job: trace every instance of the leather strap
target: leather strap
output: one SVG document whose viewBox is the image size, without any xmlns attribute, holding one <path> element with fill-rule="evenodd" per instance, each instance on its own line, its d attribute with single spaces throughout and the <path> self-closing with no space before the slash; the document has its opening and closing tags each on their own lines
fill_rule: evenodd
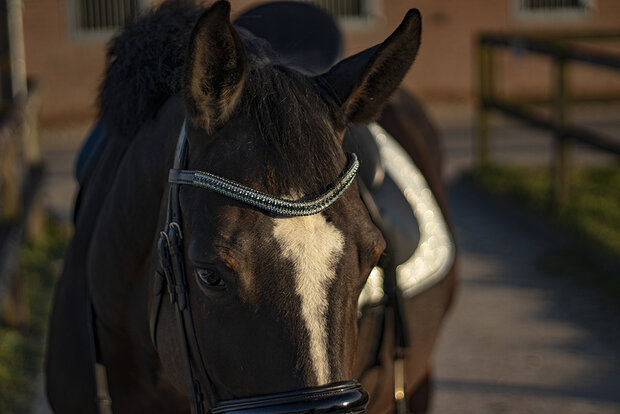
<svg viewBox="0 0 620 414">
<path fill-rule="evenodd" d="M 170 304 L 173 306 L 180 335 L 183 341 L 183 347 L 189 375 L 187 386 L 187 391 L 190 398 L 191 410 L 193 414 L 205 414 L 203 388 L 207 393 L 207 400 L 212 408 L 216 402 L 213 392 L 213 385 L 206 370 L 206 366 L 198 345 L 188 293 L 184 266 L 182 225 L 179 198 L 179 183 L 170 183 L 168 194 L 167 221 L 166 228 L 161 232 L 158 247 L 160 262 L 160 268 L 154 276 L 153 287 L 155 298 L 151 308 L 150 321 L 151 339 L 156 350 L 157 348 L 156 335 L 165 286 L 169 294 Z M 184 121 L 175 152 L 174 168 L 180 168 L 184 165 L 187 151 L 185 132 L 186 126 Z M 197 363 L 200 369 L 197 376 L 194 370 L 193 361 Z M 201 386 L 199 375 L 205 383 L 206 387 Z"/>
<path fill-rule="evenodd" d="M 405 393 L 405 351 L 409 346 L 410 336 L 407 328 L 406 315 L 404 308 L 403 297 L 397 282 L 397 277 L 396 266 L 390 258 L 394 256 L 390 254 L 389 245 L 380 264 L 384 271 L 384 290 L 387 300 L 385 307 L 391 310 L 390 314 L 393 316 L 393 350 L 394 382 L 394 399 L 396 410 L 396 414 L 408 414 L 407 400 Z M 374 223 L 379 229 L 383 229 L 383 222 L 378 208 L 375 203 L 371 194 L 361 181 L 358 185 L 361 197 Z M 384 315 L 389 314 L 384 311 Z"/>
</svg>

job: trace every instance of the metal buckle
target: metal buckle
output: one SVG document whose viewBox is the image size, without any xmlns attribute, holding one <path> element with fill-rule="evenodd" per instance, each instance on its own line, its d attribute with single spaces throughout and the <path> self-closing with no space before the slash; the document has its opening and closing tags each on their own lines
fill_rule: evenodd
<svg viewBox="0 0 620 414">
<path fill-rule="evenodd" d="M 405 397 L 405 369 L 404 358 L 401 356 L 399 356 L 394 359 L 393 363 L 394 371 L 394 396 L 395 402 L 396 414 L 408 414 L 407 401 Z"/>
<path fill-rule="evenodd" d="M 284 413 L 295 414 L 324 413 L 350 413 L 359 414 L 364 413 L 369 400 L 368 394 L 357 381 L 345 381 L 309 388 L 301 389 L 289 392 L 271 394 L 225 401 L 221 402 L 211 409 L 212 414 Z"/>
<path fill-rule="evenodd" d="M 169 230 L 175 230 L 175 235 L 177 235 L 179 240 L 183 240 L 183 235 L 179 223 L 175 221 L 176 222 L 171 222 L 169 225 Z"/>
</svg>

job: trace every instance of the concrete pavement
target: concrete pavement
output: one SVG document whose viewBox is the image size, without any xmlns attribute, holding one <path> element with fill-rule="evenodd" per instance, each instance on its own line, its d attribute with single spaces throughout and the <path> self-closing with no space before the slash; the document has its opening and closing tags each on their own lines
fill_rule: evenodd
<svg viewBox="0 0 620 414">
<path fill-rule="evenodd" d="M 578 285 L 567 278 L 547 275 L 539 269 L 539 260 L 551 247 L 548 239 L 519 220 L 514 221 L 504 212 L 490 210 L 484 198 L 468 190 L 467 185 L 455 184 L 450 189 L 460 253 L 461 284 L 457 302 L 446 324 L 435 355 L 437 382 L 433 414 L 560 413 L 620 413 L 620 315 L 618 307 L 600 293 Z"/>
<path fill-rule="evenodd" d="M 470 126 L 443 128 L 449 194 L 460 252 L 460 293 L 445 326 L 435 354 L 436 390 L 432 414 L 569 413 L 620 414 L 620 306 L 601 292 L 578 284 L 565 275 L 550 276 L 541 270 L 540 261 L 551 251 L 555 251 L 559 240 L 552 227 L 513 210 L 503 211 L 502 204 L 494 202 L 459 178 L 460 172 L 470 167 L 475 154 Z M 549 161 L 551 141 L 539 132 L 509 123 L 495 129 L 494 158 L 517 163 L 539 163 Z M 609 162 L 609 157 L 578 147 L 574 155 L 579 163 Z M 618 136 L 620 119 L 602 124 L 604 128 L 614 128 Z"/>
</svg>

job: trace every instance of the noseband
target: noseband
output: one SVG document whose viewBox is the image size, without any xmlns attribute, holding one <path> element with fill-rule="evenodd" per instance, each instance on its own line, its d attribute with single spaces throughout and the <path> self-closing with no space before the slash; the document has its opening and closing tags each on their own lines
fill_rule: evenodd
<svg viewBox="0 0 620 414">
<path fill-rule="evenodd" d="M 176 305 L 176 316 L 181 335 L 189 374 L 187 387 L 193 414 L 205 414 L 204 403 L 205 397 L 213 414 L 254 413 L 274 414 L 279 413 L 364 413 L 368 400 L 368 394 L 357 381 L 347 381 L 287 392 L 218 402 L 215 393 L 215 389 L 206 369 L 206 365 L 199 346 L 187 291 L 187 279 L 184 267 L 181 211 L 179 201 L 179 190 L 181 185 L 190 185 L 209 190 L 275 215 L 293 217 L 317 214 L 328 208 L 343 194 L 353 181 L 360 165 L 355 154 L 348 154 L 349 162 L 339 181 L 323 194 L 313 199 L 288 200 L 263 193 L 233 181 L 206 172 L 183 169 L 187 158 L 186 128 L 184 121 L 177 143 L 174 165 L 169 174 L 169 192 L 166 227 L 161 233 L 158 244 L 160 267 L 153 286 L 155 301 L 151 309 L 150 327 L 153 343 L 156 348 L 156 336 L 158 317 L 166 285 L 172 305 Z M 193 365 L 199 366 L 197 376 Z"/>
</svg>

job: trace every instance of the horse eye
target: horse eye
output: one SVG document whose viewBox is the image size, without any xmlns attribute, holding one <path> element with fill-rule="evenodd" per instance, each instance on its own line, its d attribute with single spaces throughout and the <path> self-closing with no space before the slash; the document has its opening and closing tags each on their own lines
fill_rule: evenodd
<svg viewBox="0 0 620 414">
<path fill-rule="evenodd" d="M 195 272 L 200 281 L 205 287 L 209 288 L 222 289 L 226 287 L 224 280 L 219 276 L 218 272 L 213 270 L 207 269 L 196 269 Z"/>
</svg>

